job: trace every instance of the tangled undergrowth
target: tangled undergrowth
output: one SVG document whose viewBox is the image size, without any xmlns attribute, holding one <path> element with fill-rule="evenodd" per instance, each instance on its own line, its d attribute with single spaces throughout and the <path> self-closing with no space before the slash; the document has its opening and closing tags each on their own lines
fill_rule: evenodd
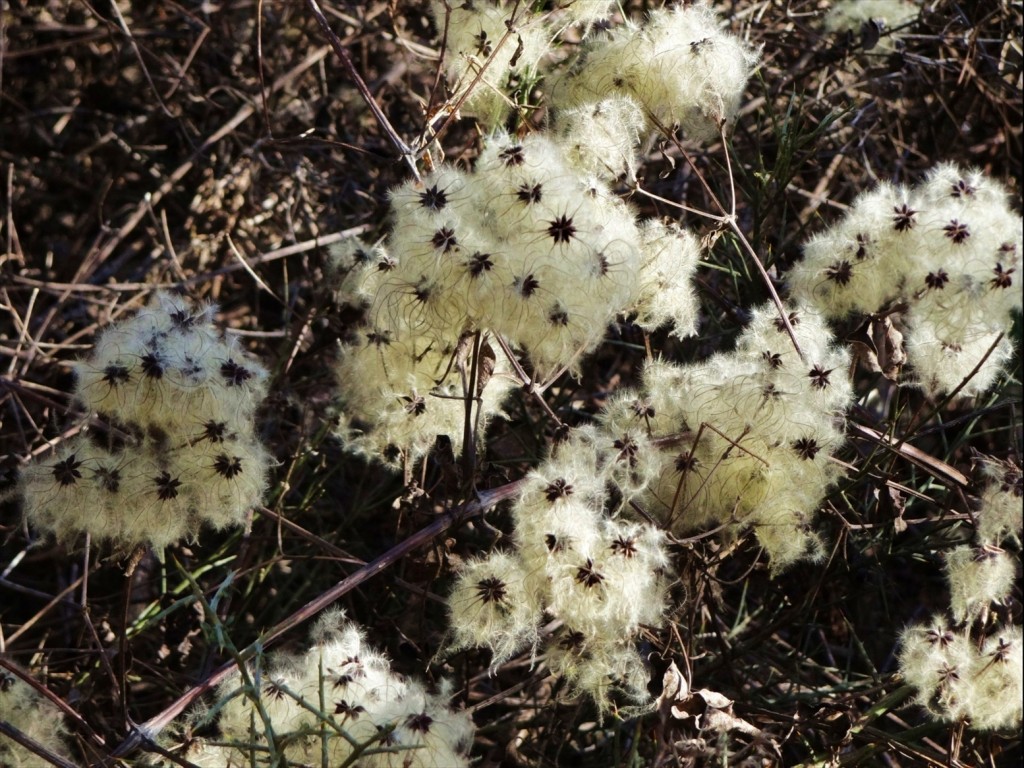
<svg viewBox="0 0 1024 768">
<path fill-rule="evenodd" d="M 1022 19 L 1020 2 L 650 2 L 88 3 L 52 1 L 0 5 L 1 300 L 0 766 L 321 766 L 1016 765 L 1021 761 L 1021 221 Z"/>
</svg>

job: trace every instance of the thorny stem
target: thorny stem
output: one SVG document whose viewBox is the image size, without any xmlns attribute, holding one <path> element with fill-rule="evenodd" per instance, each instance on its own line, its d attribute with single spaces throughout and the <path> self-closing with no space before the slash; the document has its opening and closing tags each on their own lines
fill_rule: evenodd
<svg viewBox="0 0 1024 768">
<path fill-rule="evenodd" d="M 113 757 L 123 757 L 155 739 L 171 722 L 203 695 L 213 690 L 238 667 L 251 659 L 297 625 L 311 618 L 344 595 L 387 569 L 410 553 L 449 529 L 483 513 L 487 509 L 517 494 L 523 482 L 519 480 L 494 489 L 478 492 L 475 500 L 438 516 L 436 520 L 365 565 L 266 631 L 261 637 L 238 652 L 236 659 L 221 666 L 206 679 L 187 691 L 159 714 L 140 724 L 132 724 L 131 731 L 113 753 Z"/>
</svg>

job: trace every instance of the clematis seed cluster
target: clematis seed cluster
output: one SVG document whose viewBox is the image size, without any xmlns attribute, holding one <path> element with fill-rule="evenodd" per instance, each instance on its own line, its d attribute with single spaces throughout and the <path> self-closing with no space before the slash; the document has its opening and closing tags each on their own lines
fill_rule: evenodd
<svg viewBox="0 0 1024 768">
<path fill-rule="evenodd" d="M 102 422 L 61 443 L 53 455 L 33 461 L 22 472 L 20 488 L 27 520 L 38 529 L 54 533 L 61 541 L 72 541 L 84 534 L 126 549 L 145 544 L 159 550 L 182 539 L 195 536 L 204 523 L 218 529 L 242 523 L 247 512 L 261 500 L 270 458 L 255 434 L 253 415 L 266 390 L 267 371 L 241 348 L 237 341 L 220 333 L 212 324 L 214 306 L 193 307 L 184 297 L 159 291 L 146 308 L 101 332 L 91 356 L 76 364 L 76 402 Z"/>
<path fill-rule="evenodd" d="M 923 183 L 915 188 L 885 184 L 859 197 L 843 219 L 805 244 L 804 259 L 787 274 L 793 295 L 832 318 L 895 313 L 903 332 L 908 364 L 913 367 L 915 383 L 932 397 L 958 390 L 963 397 L 981 394 L 991 386 L 1014 351 L 1006 335 L 1022 305 L 1021 282 L 1022 218 L 1009 208 L 1006 188 L 979 172 L 944 163 L 931 170 Z"/>
<path fill-rule="evenodd" d="M 421 682 L 395 674 L 386 656 L 369 645 L 362 630 L 333 610 L 322 617 L 314 628 L 311 647 L 298 657 L 280 653 L 271 657 L 265 667 L 250 666 L 244 675 L 236 673 L 218 688 L 218 704 L 213 710 L 220 735 L 214 740 L 194 739 L 176 753 L 196 766 L 214 768 L 252 768 L 275 765 L 356 765 L 368 768 L 465 768 L 475 726 L 467 713 L 453 710 L 447 705 L 448 690 L 432 695 Z M 192 726 L 213 718 L 199 711 L 192 719 Z"/>
<path fill-rule="evenodd" d="M 499 413 L 504 396 L 517 382 L 497 339 L 542 382 L 566 370 L 575 370 L 579 359 L 602 342 L 608 324 L 620 314 L 633 312 L 647 329 L 672 321 L 679 336 L 696 329 L 696 307 L 689 281 L 700 255 L 696 237 L 657 222 L 639 222 L 630 207 L 611 192 L 607 158 L 555 132 L 536 133 L 521 139 L 501 132 L 487 139 L 472 173 L 448 165 L 392 191 L 394 225 L 387 243 L 371 247 L 352 241 L 335 253 L 338 303 L 357 308 L 362 319 L 353 343 L 344 344 L 338 369 L 350 446 L 392 462 L 423 457 L 439 435 L 450 435 L 455 451 L 461 452 L 468 400 L 472 400 L 477 428 Z M 635 152 L 636 134 L 607 119 L 609 115 L 637 114 L 631 104 L 612 99 L 573 119 L 605 126 L 622 146 L 621 159 Z M 468 362 L 475 356 L 486 368 L 474 375 Z M 579 163 L 581 152 L 592 160 Z"/>
<path fill-rule="evenodd" d="M 902 635 L 899 662 L 904 679 L 917 690 L 916 701 L 937 719 L 949 722 L 963 721 L 975 730 L 1019 730 L 1024 719 L 1024 628 L 1008 618 L 1000 620 L 994 609 L 1010 599 L 1019 571 L 1019 557 L 1003 546 L 1008 542 L 1019 543 L 1021 530 L 1021 472 L 1015 464 L 982 456 L 981 474 L 985 481 L 973 544 L 957 546 L 945 554 L 945 571 L 950 594 L 949 610 L 933 615 L 929 621 L 909 626 Z"/>
</svg>

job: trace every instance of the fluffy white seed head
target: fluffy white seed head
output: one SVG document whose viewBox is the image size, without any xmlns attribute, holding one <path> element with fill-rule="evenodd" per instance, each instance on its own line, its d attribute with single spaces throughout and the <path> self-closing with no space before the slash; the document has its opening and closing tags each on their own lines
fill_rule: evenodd
<svg viewBox="0 0 1024 768">
<path fill-rule="evenodd" d="M 843 444 L 842 413 L 853 396 L 847 373 L 849 361 L 818 314 L 805 307 L 786 311 L 804 356 L 798 355 L 774 307 L 755 308 L 750 324 L 739 337 L 735 352 L 720 354 L 703 363 L 686 366 L 654 363 L 646 367 L 640 400 L 653 412 L 652 419 L 662 435 L 682 435 L 681 442 L 672 443 L 668 460 L 641 501 L 675 532 L 686 532 L 711 524 L 725 524 L 732 535 L 752 526 L 777 570 L 800 558 L 817 558 L 822 544 L 811 528 L 818 505 L 840 472 L 828 459 Z M 615 399 L 609 408 L 619 421 L 626 415 Z"/>
<path fill-rule="evenodd" d="M 723 31 L 717 16 L 707 5 L 699 4 L 670 10 L 654 10 L 643 26 L 628 23 L 591 42 L 574 67 L 553 85 L 552 100 L 556 105 L 573 106 L 602 99 L 610 93 L 621 93 L 635 98 L 647 112 L 664 125 L 681 127 L 688 136 L 700 140 L 713 139 L 735 117 L 744 88 L 758 60 L 758 54 L 739 39 Z"/>
<path fill-rule="evenodd" d="M 667 458 L 653 439 L 647 424 L 640 415 L 629 424 L 615 425 L 604 423 L 600 432 L 595 434 L 595 446 L 606 481 L 614 485 L 621 497 L 620 505 L 624 505 L 645 491 L 665 469 Z"/>
<path fill-rule="evenodd" d="M 85 533 L 126 550 L 144 543 L 158 549 L 196 535 L 204 523 L 218 529 L 240 524 L 264 492 L 270 457 L 254 435 L 254 411 L 265 393 L 268 372 L 232 339 L 226 339 L 212 327 L 213 306 L 195 308 L 179 296 L 160 291 L 142 312 L 103 331 L 91 356 L 77 365 L 77 398 L 86 408 L 102 412 L 110 422 L 106 431 L 83 432 L 62 444 L 54 454 L 37 460 L 24 467 L 20 489 L 28 522 L 68 543 Z"/>
<path fill-rule="evenodd" d="M 455 453 L 461 452 L 466 414 L 466 398 L 471 370 L 468 356 L 459 364 L 460 347 L 439 345 L 408 335 L 394 335 L 386 329 L 372 328 L 361 332 L 356 346 L 343 346 L 342 355 L 336 370 L 344 404 L 343 425 L 350 448 L 398 465 L 405 459 L 416 461 L 433 447 L 439 435 L 448 437 Z M 488 421 L 501 413 L 501 403 L 514 382 L 505 358 L 494 355 L 490 347 L 481 346 L 478 367 L 478 398 L 473 409 L 477 429 L 482 433 Z"/>
<path fill-rule="evenodd" d="M 980 617 L 994 603 L 1002 601 L 1010 594 L 1016 575 L 1016 562 L 1008 553 L 996 547 L 988 546 L 977 547 L 961 546 L 950 551 L 946 558 L 946 573 L 950 591 L 950 605 L 953 617 L 958 622 L 970 622 Z"/>
<path fill-rule="evenodd" d="M 640 491 L 652 478 L 637 482 L 629 459 L 642 463 L 644 452 L 658 453 L 642 430 L 627 434 L 639 444 L 634 454 L 599 426 L 577 427 L 526 480 L 513 508 L 515 553 L 497 553 L 464 565 L 449 601 L 454 637 L 453 647 L 490 646 L 496 664 L 527 645 L 538 645 L 537 629 L 544 615 L 561 619 L 567 628 L 547 651 L 552 671 L 565 675 L 573 694 L 588 694 L 604 713 L 611 704 L 612 691 L 624 691 L 633 699 L 646 700 L 646 682 L 631 643 L 643 626 L 657 626 L 663 623 L 670 571 L 666 534 L 653 526 L 620 519 L 608 507 L 614 495 L 616 502 Z M 589 636 L 588 646 L 599 653 L 583 652 L 574 639 Z"/>
<path fill-rule="evenodd" d="M 587 173 L 610 182 L 624 175 L 631 180 L 635 178 L 640 135 L 646 125 L 642 108 L 629 96 L 620 96 L 567 109 L 559 113 L 555 122 L 556 139 L 564 149 L 569 162 Z"/>
<path fill-rule="evenodd" d="M 829 317 L 843 317 L 855 312 L 868 313 L 875 312 L 898 296 L 907 266 L 905 259 L 916 258 L 916 248 L 909 242 L 915 235 L 911 228 L 896 230 L 893 226 L 894 211 L 908 204 L 906 190 L 884 183 L 873 190 L 861 194 L 843 219 L 832 227 L 813 236 L 804 246 L 804 258 L 786 274 L 793 298 L 820 309 Z M 893 259 L 893 253 L 900 253 L 904 258 Z"/>
<path fill-rule="evenodd" d="M 534 520 L 544 520 L 549 517 L 581 518 L 581 528 L 589 529 L 595 526 L 598 514 L 603 508 L 608 494 L 599 456 L 591 441 L 572 433 L 567 441 L 555 445 L 549 457 L 524 480 L 524 486 L 513 507 L 513 514 L 517 530 L 532 525 Z M 572 513 L 563 513 L 562 509 L 572 505 Z M 592 513 L 581 513 L 588 508 Z"/>
<path fill-rule="evenodd" d="M 461 568 L 454 588 L 448 599 L 449 613 L 452 635 L 451 650 L 479 647 L 488 647 L 492 652 L 492 666 L 497 666 L 524 648 L 538 642 L 537 628 L 542 610 L 541 596 L 531 584 L 522 561 L 513 554 L 496 551 L 485 558 L 468 561 Z"/>
<path fill-rule="evenodd" d="M 520 505 L 515 510 L 515 539 L 530 591 L 542 596 L 541 601 L 547 600 L 551 570 L 558 571 L 585 557 L 585 553 L 593 552 L 600 537 L 601 508 L 586 504 L 581 497 L 572 498 L 573 488 L 570 483 L 562 484 L 558 479 L 548 486 L 550 496 L 557 499 L 545 509 L 527 509 Z"/>
<path fill-rule="evenodd" d="M 934 397 L 957 390 L 960 397 L 974 397 L 982 394 L 994 384 L 1002 373 L 1006 364 L 1013 357 L 1013 347 L 1006 338 L 1001 338 L 999 333 L 983 332 L 957 338 L 941 335 L 933 325 L 926 321 L 917 321 L 903 339 L 908 358 L 913 364 L 913 382 Z"/>
<path fill-rule="evenodd" d="M 919 9 L 915 3 L 904 0 L 839 0 L 830 8 L 825 20 L 825 28 L 831 31 L 850 30 L 857 31 L 861 23 L 870 20 L 882 21 L 889 28 L 901 25 L 917 17 Z"/>
<path fill-rule="evenodd" d="M 1013 314 L 1021 312 L 1021 254 L 1024 249 L 1020 216 L 1009 208 L 1006 188 L 977 171 L 946 163 L 932 168 L 923 183 L 913 188 L 884 184 L 858 198 L 843 219 L 805 244 L 805 258 L 790 271 L 788 279 L 794 297 L 816 307 L 831 318 L 884 312 L 898 302 L 907 306 L 902 316 L 905 346 L 914 381 L 933 397 L 952 391 L 981 364 L 971 381 L 959 392 L 963 396 L 979 395 L 991 386 L 1013 351 L 1008 343 L 996 343 L 996 338 L 1010 328 Z M 995 349 L 983 363 L 982 358 L 993 345 Z"/>
<path fill-rule="evenodd" d="M 607 18 L 614 9 L 615 5 L 614 0 L 564 0 L 557 4 L 560 11 L 560 20 L 566 24 L 576 24 L 588 27 L 596 22 Z"/>
<path fill-rule="evenodd" d="M 661 535 L 655 529 L 645 530 L 641 527 L 609 521 L 603 524 L 599 536 L 586 542 L 575 540 L 572 548 L 553 553 L 544 566 L 549 585 L 548 612 L 588 635 L 611 637 L 633 636 L 641 623 L 661 624 L 666 586 L 663 576 L 668 560 Z"/>
<path fill-rule="evenodd" d="M 465 97 L 462 108 L 466 113 L 475 115 L 488 129 L 500 125 L 508 114 L 512 103 L 509 93 L 510 79 L 519 76 L 532 77 L 541 59 L 549 51 L 548 32 L 543 17 L 533 14 L 528 5 L 482 1 L 457 5 L 444 2 L 432 2 L 432 10 L 439 33 L 445 35 L 445 63 L 447 74 L 457 98 Z"/>
<path fill-rule="evenodd" d="M 911 625 L 902 635 L 899 662 L 904 679 L 917 690 L 917 702 L 939 718 L 950 721 L 958 720 L 966 716 L 975 697 L 972 674 L 975 670 L 978 655 L 967 633 L 952 631 L 941 616 L 934 616 L 929 624 Z"/>
<path fill-rule="evenodd" d="M 916 3 L 905 0 L 837 0 L 828 11 L 824 23 L 825 29 L 831 32 L 848 32 L 859 33 L 864 23 L 873 22 L 880 25 L 883 30 L 891 30 L 902 27 L 916 19 L 921 9 Z M 890 50 L 895 47 L 891 36 L 886 36 L 879 41 L 882 50 Z"/>
<path fill-rule="evenodd" d="M 671 412 L 667 414 L 658 408 L 646 392 L 621 388 L 610 397 L 600 413 L 600 425 L 609 434 L 623 434 L 631 431 L 642 430 L 647 436 L 662 437 L 671 434 L 679 425 Z"/>
<path fill-rule="evenodd" d="M 978 658 L 974 678 L 977 688 L 969 713 L 972 728 L 980 730 L 1019 730 L 1022 722 L 1024 695 L 1024 642 L 1021 625 L 1006 626 L 986 639 Z"/>
<path fill-rule="evenodd" d="M 76 399 L 89 410 L 101 412 L 122 423 L 152 425 L 169 432 L 212 420 L 229 422 L 249 420 L 266 391 L 268 372 L 240 348 L 236 340 L 222 337 L 210 324 L 214 308 L 209 305 L 194 311 L 182 297 L 159 291 L 149 305 L 135 316 L 112 326 L 101 333 L 91 356 L 76 365 Z"/>
<path fill-rule="evenodd" d="M 606 632 L 634 634 L 642 625 L 657 626 L 662 624 L 666 607 L 668 582 L 667 575 L 670 571 L 670 562 L 667 550 L 667 538 L 663 531 L 651 525 L 621 520 L 606 520 L 602 527 L 601 544 L 605 554 L 604 561 L 605 575 L 608 581 L 607 601 L 602 610 Z"/>
<path fill-rule="evenodd" d="M 646 703 L 650 699 L 646 688 L 649 675 L 639 654 L 630 640 L 598 635 L 589 635 L 566 625 L 553 639 L 543 660 L 551 671 L 567 682 L 569 697 L 587 696 L 596 703 L 601 718 L 611 709 L 614 692 L 621 691 L 636 704 Z"/>
<path fill-rule="evenodd" d="M 1020 466 L 1011 461 L 1000 461 L 993 458 L 983 458 L 980 463 L 982 473 L 986 480 L 986 484 L 981 496 L 981 507 L 977 514 L 977 526 L 978 538 L 981 544 L 998 546 L 1008 539 L 1019 543 L 1024 525 L 1022 475 Z"/>
<path fill-rule="evenodd" d="M 637 324 L 649 332 L 671 323 L 673 336 L 684 338 L 696 333 L 699 310 L 692 282 L 701 254 L 700 240 L 689 231 L 676 226 L 667 226 L 655 220 L 647 220 L 642 226 L 643 259 L 640 275 L 641 280 L 637 304 L 632 309 L 637 313 Z"/>
<path fill-rule="evenodd" d="M 751 515 L 754 531 L 759 542 L 769 557 L 772 571 L 775 575 L 793 564 L 801 560 L 820 561 L 826 556 L 824 541 L 812 525 L 820 494 L 815 494 L 808 500 L 807 495 L 797 490 L 790 492 L 782 490 L 776 495 L 768 496 Z"/>
<path fill-rule="evenodd" d="M 329 262 L 326 276 L 333 291 L 336 300 L 339 305 L 368 311 L 381 284 L 397 266 L 398 262 L 394 255 L 388 252 L 381 242 L 371 246 L 356 238 L 351 238 L 340 243 L 332 245 L 329 250 Z"/>
<path fill-rule="evenodd" d="M 1024 654 L 1021 625 L 1002 626 L 979 644 L 966 632 L 958 632 L 950 628 L 943 617 L 934 616 L 929 624 L 912 625 L 901 636 L 900 670 L 906 681 L 917 689 L 917 702 L 938 718 L 947 721 L 963 720 L 974 730 L 1019 729 L 1022 721 L 1022 690 L 1024 686 Z"/>
<path fill-rule="evenodd" d="M 636 304 L 642 260 L 640 231 L 633 211 L 610 191 L 606 181 L 577 167 L 557 142 L 539 133 L 521 139 L 500 133 L 487 140 L 472 174 L 442 166 L 419 181 L 410 181 L 392 192 L 394 227 L 386 246 L 368 249 L 355 243 L 337 251 L 335 280 L 340 300 L 361 309 L 365 323 L 354 342 L 345 345 L 338 369 L 345 409 L 344 427 L 354 447 L 396 463 L 403 457 L 420 458 L 439 435 L 448 435 L 460 451 L 465 413 L 466 345 L 477 334 L 498 333 L 523 356 L 535 379 L 544 380 L 564 370 L 575 371 L 580 357 L 597 347 L 612 319 Z M 477 431 L 495 414 L 512 381 L 503 354 L 488 357 Z M 607 108 L 613 112 L 624 105 L 616 102 Z M 621 129 L 609 122 L 608 131 Z"/>
<path fill-rule="evenodd" d="M 238 673 L 221 685 L 217 708 L 221 745 L 194 743 L 186 754 L 189 760 L 203 766 L 247 766 L 253 744 L 266 748 L 272 734 L 275 746 L 291 764 L 320 764 L 326 752 L 329 765 L 345 765 L 357 750 L 367 750 L 359 764 L 408 768 L 460 768 L 469 765 L 465 755 L 473 734 L 472 720 L 464 713 L 451 710 L 445 702 L 450 689 L 443 689 L 439 695 L 429 694 L 421 682 L 394 674 L 386 657 L 366 644 L 363 632 L 345 620 L 342 612 L 329 612 L 316 624 L 313 646 L 299 657 L 277 653 L 263 665 L 254 665 L 247 670 L 256 690 L 246 689 Z"/>
<path fill-rule="evenodd" d="M 23 472 L 21 489 L 26 517 L 34 527 L 53 533 L 60 542 L 71 543 L 86 532 L 96 541 L 107 541 L 124 550 L 144 543 L 158 550 L 184 539 L 195 537 L 203 524 L 219 529 L 240 524 L 264 492 L 270 457 L 260 443 L 251 437 L 228 437 L 215 443 L 203 439 L 194 443 L 173 444 L 167 436 L 155 441 L 150 435 L 126 447 L 111 452 L 84 435 L 68 441 L 53 455 L 29 464 Z"/>
</svg>

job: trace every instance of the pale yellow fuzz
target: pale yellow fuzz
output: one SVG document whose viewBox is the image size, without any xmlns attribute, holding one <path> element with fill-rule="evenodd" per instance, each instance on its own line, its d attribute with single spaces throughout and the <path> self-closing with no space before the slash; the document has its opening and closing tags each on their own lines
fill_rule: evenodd
<svg viewBox="0 0 1024 768">
<path fill-rule="evenodd" d="M 34 688 L 12 673 L 0 668 L 0 719 L 52 753 L 71 763 L 71 758 L 67 742 L 68 734 L 63 715 L 50 701 L 37 692 Z M 0 734 L 0 766 L 7 768 L 43 768 L 52 764 L 5 735 Z"/>
<path fill-rule="evenodd" d="M 978 171 L 943 162 L 932 169 L 922 183 L 914 187 L 883 185 L 859 197 L 841 221 L 814 237 L 804 246 L 804 259 L 786 275 L 793 295 L 832 318 L 863 317 L 902 303 L 901 313 L 894 318 L 902 335 L 912 382 L 933 398 L 956 391 L 961 398 L 981 395 L 996 382 L 1014 352 L 1006 336 L 1022 306 L 1020 282 L 1024 244 L 1020 216 L 1009 207 L 1007 188 Z"/>
<path fill-rule="evenodd" d="M 195 308 L 180 296 L 158 291 L 147 308 L 101 332 L 92 355 L 76 364 L 76 400 L 89 411 L 97 411 L 106 423 L 65 440 L 52 455 L 39 458 L 24 467 L 20 487 L 25 515 L 31 524 L 70 544 L 86 533 L 95 541 L 107 541 L 124 550 L 147 544 L 157 550 L 197 535 L 203 523 L 218 529 L 241 524 L 252 507 L 260 501 L 266 485 L 270 456 L 254 435 L 254 411 L 266 393 L 268 372 L 245 352 L 234 338 L 226 338 L 211 324 L 215 308 L 207 305 Z"/>
<path fill-rule="evenodd" d="M 474 727 L 469 714 L 449 708 L 450 687 L 442 685 L 438 694 L 432 694 L 416 679 L 403 677 L 392 671 L 389 659 L 368 645 L 364 632 L 346 619 L 341 611 L 327 611 L 315 625 L 312 646 L 298 657 L 279 653 L 246 670 L 250 680 L 258 684 L 255 691 L 245 686 L 238 672 L 218 688 L 220 700 L 215 709 L 220 735 L 215 744 L 195 739 L 178 754 L 201 767 L 250 766 L 251 745 L 261 746 L 261 754 L 268 755 L 272 743 L 279 757 L 292 765 L 320 765 L 325 754 L 329 765 L 347 765 L 358 752 L 369 751 L 357 764 L 381 768 L 465 768 Z"/>
</svg>

